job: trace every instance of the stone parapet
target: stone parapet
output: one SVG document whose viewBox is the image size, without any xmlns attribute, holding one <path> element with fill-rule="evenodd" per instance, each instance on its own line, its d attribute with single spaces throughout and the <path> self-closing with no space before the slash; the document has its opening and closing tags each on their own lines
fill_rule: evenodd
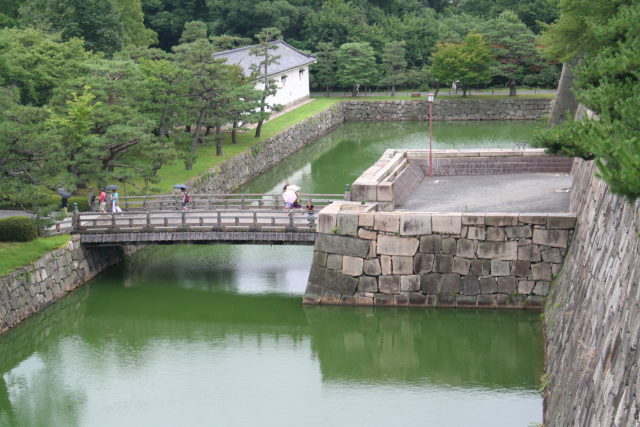
<svg viewBox="0 0 640 427">
<path fill-rule="evenodd" d="M 434 101 L 432 114 L 433 120 L 439 121 L 476 120 L 535 120 L 549 114 L 552 101 L 551 99 L 444 99 Z M 428 102 L 424 100 L 386 100 L 382 101 L 351 100 L 343 102 L 345 121 L 396 121 L 429 120 Z"/>
<path fill-rule="evenodd" d="M 0 278 L 0 333 L 4 332 L 45 307 L 61 298 L 94 277 L 106 268 L 119 262 L 130 249 L 108 248 L 86 248 L 81 245 L 79 236 L 73 236 L 67 245 L 48 253 L 38 260 L 7 275 Z"/>
<path fill-rule="evenodd" d="M 319 213 L 319 224 L 327 224 L 320 228 L 316 238 L 314 258 L 304 298 L 306 304 L 384 305 L 435 307 L 541 308 L 555 276 L 560 272 L 564 256 L 571 241 L 576 215 L 534 213 L 526 214 L 372 212 L 376 205 L 367 204 L 362 212 L 344 211 L 344 201 L 341 209 L 332 206 Z"/>
</svg>

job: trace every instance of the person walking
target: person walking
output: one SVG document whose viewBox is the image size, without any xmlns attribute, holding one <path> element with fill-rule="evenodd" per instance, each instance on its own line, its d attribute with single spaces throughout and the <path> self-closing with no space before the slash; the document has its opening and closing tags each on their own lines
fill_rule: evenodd
<svg viewBox="0 0 640 427">
<path fill-rule="evenodd" d="M 106 199 L 107 195 L 104 188 L 100 188 L 99 201 L 99 212 L 102 213 L 106 213 Z"/>
<path fill-rule="evenodd" d="M 190 198 L 189 196 L 186 188 L 182 188 L 181 191 L 181 206 L 183 211 L 189 210 L 188 209 L 188 205 L 190 202 Z"/>
<path fill-rule="evenodd" d="M 112 196 L 112 212 L 115 213 L 119 213 L 123 212 L 119 205 L 119 193 L 115 189 Z"/>
</svg>

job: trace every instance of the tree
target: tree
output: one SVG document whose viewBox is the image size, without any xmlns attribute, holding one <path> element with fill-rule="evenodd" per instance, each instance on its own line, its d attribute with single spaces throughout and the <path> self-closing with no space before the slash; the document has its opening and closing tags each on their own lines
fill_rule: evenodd
<svg viewBox="0 0 640 427">
<path fill-rule="evenodd" d="M 0 85 L 14 86 L 19 89 L 20 103 L 27 104 L 44 105 L 49 99 L 54 89 L 64 81 L 85 72 L 85 63 L 92 55 L 84 50 L 82 39 L 72 39 L 63 43 L 58 36 L 49 35 L 34 29 L 13 29 L 0 29 Z"/>
<path fill-rule="evenodd" d="M 623 195 L 632 201 L 640 197 L 640 141 L 638 137 L 638 112 L 640 108 L 640 83 L 636 73 L 640 66 L 640 5 L 636 2 L 631 3 L 587 1 L 565 0 L 560 3 L 561 18 L 548 29 L 545 39 L 551 41 L 548 53 L 561 55 L 564 60 L 582 56 L 575 69 L 574 92 L 578 101 L 595 113 L 596 117 L 587 117 L 579 121 L 569 120 L 544 132 L 536 138 L 536 143 L 554 152 L 573 153 L 587 159 L 594 158 L 601 176 L 607 183 L 612 192 Z M 555 43 L 563 37 L 568 37 L 566 48 Z M 582 31 L 577 31 L 576 25 L 582 27 Z"/>
<path fill-rule="evenodd" d="M 143 14 L 140 0 L 113 0 L 116 11 L 119 13 L 123 28 L 124 46 L 147 47 L 158 43 L 157 35 L 154 31 L 145 27 L 144 22 L 144 14 Z"/>
<path fill-rule="evenodd" d="M 260 59 L 258 63 L 252 66 L 252 71 L 259 77 L 262 84 L 262 96 L 260 106 L 260 115 L 255 134 L 256 138 L 260 137 L 262 126 L 267 117 L 266 108 L 267 107 L 266 98 L 270 95 L 275 94 L 277 90 L 276 86 L 269 80 L 269 67 L 279 59 L 279 56 L 271 54 L 271 51 L 277 48 L 270 43 L 279 36 L 279 30 L 273 27 L 269 27 L 263 29 L 256 37 L 259 41 L 258 45 L 250 50 L 251 55 L 257 56 Z"/>
<path fill-rule="evenodd" d="M 207 27 L 205 23 L 201 21 L 191 21 L 185 23 L 183 32 L 180 38 L 180 43 L 190 43 L 200 39 L 207 39 L 207 35 L 208 31 Z"/>
<path fill-rule="evenodd" d="M 403 40 L 399 42 L 391 42 L 386 44 L 382 56 L 382 61 L 385 68 L 385 77 L 384 82 L 391 87 L 391 96 L 395 96 L 395 91 L 396 85 L 404 83 L 406 80 L 406 70 L 407 62 L 405 57 L 406 53 L 405 48 L 406 44 Z"/>
<path fill-rule="evenodd" d="M 351 88 L 353 97 L 358 95 L 360 85 L 372 84 L 377 74 L 375 56 L 373 49 L 368 43 L 344 43 L 338 50 L 336 56 L 338 70 L 337 75 L 338 81 L 343 85 Z"/>
<path fill-rule="evenodd" d="M 317 11 L 310 12 L 306 17 L 304 22 L 303 37 L 307 42 L 308 47 L 312 49 L 317 48 L 319 42 L 330 42 L 338 46 L 348 42 L 353 41 L 361 36 L 364 28 L 367 24 L 366 19 L 362 10 L 349 1 L 341 0 L 328 0 L 322 3 L 322 7 Z"/>
<path fill-rule="evenodd" d="M 62 0 L 58 1 L 44 0 L 26 0 L 20 7 L 20 21 L 25 26 L 32 26 L 52 32 L 60 32 L 62 39 L 66 41 L 75 38 L 82 38 L 85 43 L 85 48 L 92 51 L 103 52 L 109 56 L 118 51 L 125 45 L 124 26 L 120 15 L 111 1 L 99 0 Z"/>
<path fill-rule="evenodd" d="M 500 15 L 504 10 L 512 10 L 518 17 L 518 19 L 525 23 L 533 32 L 539 33 L 542 25 L 552 23 L 558 16 L 558 10 L 553 0 L 496 0 L 489 2 L 485 0 L 462 0 L 457 7 L 457 9 L 469 14 L 488 19 L 494 18 Z"/>
<path fill-rule="evenodd" d="M 498 62 L 497 74 L 506 79 L 506 84 L 509 88 L 509 96 L 516 96 L 517 85 L 522 82 L 530 69 L 535 66 L 539 66 L 541 61 L 536 50 L 534 35 L 526 25 L 520 21 L 515 13 L 507 10 L 494 19 L 491 26 L 487 30 L 487 38 L 491 45 L 494 54 Z"/>
<path fill-rule="evenodd" d="M 316 61 L 312 66 L 312 70 L 315 84 L 325 90 L 325 96 L 329 96 L 330 88 L 335 85 L 336 81 L 335 72 L 336 74 L 336 52 L 332 43 L 318 43 L 318 50 L 316 53 Z"/>
<path fill-rule="evenodd" d="M 170 51 L 172 47 L 178 45 L 185 23 L 190 21 L 199 20 L 206 22 L 211 22 L 212 20 L 206 0 L 141 0 L 143 13 L 144 13 L 145 25 L 157 33 L 158 37 L 158 46 L 165 51 Z"/>
<path fill-rule="evenodd" d="M 492 76 L 491 70 L 494 63 L 494 58 L 489 48 L 481 35 L 475 32 L 471 32 L 465 38 L 463 44 L 441 43 L 437 46 L 432 58 L 432 64 L 431 72 L 434 78 L 441 83 L 449 83 L 459 80 L 463 90 L 463 96 L 466 96 L 467 91 L 470 87 L 487 82 Z"/>
</svg>

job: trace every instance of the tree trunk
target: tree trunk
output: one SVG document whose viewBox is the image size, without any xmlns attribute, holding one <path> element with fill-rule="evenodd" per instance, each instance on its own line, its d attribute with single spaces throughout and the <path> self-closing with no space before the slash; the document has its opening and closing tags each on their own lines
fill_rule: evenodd
<svg viewBox="0 0 640 427">
<path fill-rule="evenodd" d="M 238 120 L 235 120 L 233 123 L 232 127 L 231 138 L 231 143 L 233 144 L 237 144 L 237 136 Z"/>
<path fill-rule="evenodd" d="M 516 96 L 517 86 L 517 82 L 514 80 L 510 80 L 508 84 L 509 90 L 509 95 L 510 97 L 514 97 Z"/>
<path fill-rule="evenodd" d="M 463 86 L 463 97 L 466 97 L 467 95 L 467 87 L 465 86 Z"/>
<path fill-rule="evenodd" d="M 223 154 L 222 146 L 223 142 L 223 139 L 221 131 L 221 126 L 217 125 L 215 128 L 216 149 L 216 156 L 222 156 Z"/>
<path fill-rule="evenodd" d="M 192 170 L 193 164 L 195 160 L 198 142 L 200 139 L 201 128 L 205 115 L 205 110 L 204 108 L 200 111 L 195 131 L 192 137 L 189 156 L 187 158 L 185 162 L 185 170 Z"/>
<path fill-rule="evenodd" d="M 391 95 L 392 97 L 395 96 L 395 84 L 392 84 L 391 87 Z"/>
<path fill-rule="evenodd" d="M 439 91 L 441 86 L 439 82 L 436 85 L 434 96 L 434 98 L 437 98 Z"/>
<path fill-rule="evenodd" d="M 266 96 L 264 93 L 261 100 L 260 113 L 261 117 L 257 125 L 254 137 L 259 139 L 261 132 L 261 130 L 264 120 L 262 117 L 265 111 L 265 104 Z"/>
<path fill-rule="evenodd" d="M 571 117 L 573 117 L 577 109 L 578 103 L 572 92 L 574 76 L 572 70 L 576 65 L 578 60 L 577 58 L 569 62 L 563 64 L 562 70 L 555 99 L 553 103 L 548 124 L 548 128 L 562 123 L 567 119 L 567 114 Z"/>
<path fill-rule="evenodd" d="M 204 135 L 205 137 L 210 135 L 211 133 L 212 126 L 208 126 L 207 125 L 206 130 Z"/>
</svg>

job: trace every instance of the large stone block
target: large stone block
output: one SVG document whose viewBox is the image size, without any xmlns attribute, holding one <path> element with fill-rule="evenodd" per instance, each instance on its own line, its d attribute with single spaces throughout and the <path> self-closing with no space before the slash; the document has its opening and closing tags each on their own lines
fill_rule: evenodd
<svg viewBox="0 0 640 427">
<path fill-rule="evenodd" d="M 542 260 L 545 262 L 553 263 L 557 264 L 561 264 L 563 260 L 563 257 L 560 251 L 560 249 L 556 248 L 549 248 L 549 249 L 541 251 Z"/>
<path fill-rule="evenodd" d="M 394 304 L 394 299 L 392 294 L 378 293 L 377 292 L 374 296 L 374 305 L 379 306 L 393 306 Z"/>
<path fill-rule="evenodd" d="M 359 293 L 372 292 L 378 292 L 378 283 L 376 278 L 367 276 L 361 276 L 358 281 L 357 289 Z"/>
<path fill-rule="evenodd" d="M 370 212 L 366 212 L 368 213 L 359 213 L 358 217 L 359 217 L 358 225 L 361 227 L 373 227 L 374 225 L 375 214 Z"/>
<path fill-rule="evenodd" d="M 519 216 L 519 222 L 525 224 L 541 225 L 545 225 L 547 221 L 547 215 L 527 214 L 522 214 L 520 215 Z"/>
<path fill-rule="evenodd" d="M 399 231 L 400 220 L 400 216 L 387 214 L 379 213 L 375 214 L 374 227 L 375 230 L 395 233 Z"/>
<path fill-rule="evenodd" d="M 353 237 L 319 233 L 316 235 L 315 246 L 315 250 L 324 252 L 365 258 L 369 252 L 369 241 Z"/>
<path fill-rule="evenodd" d="M 460 293 L 460 275 L 451 273 L 449 274 L 443 274 L 441 280 L 441 291 L 444 293 Z"/>
<path fill-rule="evenodd" d="M 477 247 L 478 242 L 471 240 L 463 239 L 459 239 L 457 243 L 456 254 L 458 257 L 462 257 L 472 259 L 476 257 L 476 253 Z"/>
<path fill-rule="evenodd" d="M 358 236 L 358 214 L 355 212 L 342 212 L 337 215 L 336 224 L 337 229 L 339 234 L 344 235 L 354 236 Z"/>
<path fill-rule="evenodd" d="M 313 260 L 313 265 L 315 265 L 319 267 L 326 267 L 327 257 L 327 253 L 316 251 L 314 251 Z"/>
<path fill-rule="evenodd" d="M 512 294 L 517 292 L 517 282 L 515 277 L 511 276 L 505 277 L 498 277 L 496 278 L 498 289 L 498 293 L 507 294 Z"/>
<path fill-rule="evenodd" d="M 377 232 L 363 228 L 359 228 L 357 233 L 358 237 L 368 240 L 376 240 L 377 238 Z"/>
<path fill-rule="evenodd" d="M 441 274 L 435 273 L 431 273 L 421 276 L 421 291 L 426 294 L 438 294 L 441 290 Z"/>
<path fill-rule="evenodd" d="M 435 254 L 441 253 L 442 235 L 427 235 L 429 236 L 424 236 L 420 238 L 420 252 Z"/>
<path fill-rule="evenodd" d="M 414 257 L 414 273 L 419 274 L 425 274 L 433 271 L 434 255 L 420 252 L 418 252 Z"/>
<path fill-rule="evenodd" d="M 453 259 L 452 272 L 455 273 L 462 275 L 468 275 L 470 267 L 470 263 L 471 264 L 469 260 L 464 258 L 454 257 Z"/>
<path fill-rule="evenodd" d="M 419 245 L 419 241 L 417 238 L 405 237 L 400 237 L 385 235 L 379 235 L 377 242 L 377 252 L 380 254 L 391 255 L 414 256 Z"/>
<path fill-rule="evenodd" d="M 414 292 L 420 290 L 420 275 L 404 275 L 400 277 L 401 283 L 401 292 Z"/>
<path fill-rule="evenodd" d="M 538 281 L 540 280 L 545 281 L 549 281 L 552 279 L 551 266 L 547 263 L 542 262 L 540 263 L 532 264 L 531 266 L 532 276 L 533 280 Z"/>
<path fill-rule="evenodd" d="M 536 262 L 541 260 L 540 249 L 539 251 L 539 246 L 535 245 L 527 245 L 518 247 L 518 260 Z"/>
<path fill-rule="evenodd" d="M 455 239 L 451 237 L 444 237 L 442 240 L 442 253 L 444 254 L 451 255 L 455 255 L 456 253 L 456 239 Z"/>
<path fill-rule="evenodd" d="M 381 274 L 382 272 L 380 263 L 379 259 L 375 258 L 376 259 L 370 259 L 364 260 L 363 267 L 363 273 L 372 276 L 377 276 Z"/>
<path fill-rule="evenodd" d="M 400 276 L 394 275 L 390 275 L 388 276 L 380 276 L 379 281 L 378 288 L 380 293 L 392 294 L 400 292 Z"/>
<path fill-rule="evenodd" d="M 488 277 L 484 277 L 479 279 L 479 283 L 480 291 L 481 294 L 492 294 L 497 292 L 497 283 L 495 278 L 490 276 Z"/>
<path fill-rule="evenodd" d="M 380 257 L 381 271 L 382 275 L 391 275 L 392 273 L 392 261 L 391 256 L 385 255 L 384 255 Z"/>
<path fill-rule="evenodd" d="M 551 283 L 546 281 L 537 281 L 532 292 L 535 295 L 543 296 L 547 296 L 551 285 Z"/>
<path fill-rule="evenodd" d="M 485 240 L 486 238 L 486 232 L 485 228 L 475 227 L 472 226 L 468 227 L 467 235 L 467 239 L 476 240 Z"/>
<path fill-rule="evenodd" d="M 318 233 L 324 233 L 328 234 L 333 232 L 336 228 L 336 214 L 330 214 L 320 213 L 318 216 L 318 230 L 317 228 Z"/>
<path fill-rule="evenodd" d="M 463 294 L 468 295 L 476 295 L 480 294 L 480 287 L 478 278 L 474 276 L 462 277 L 462 288 Z"/>
<path fill-rule="evenodd" d="M 531 294 L 535 285 L 535 281 L 525 280 L 519 280 L 518 283 L 518 293 L 521 294 L 526 295 Z"/>
<path fill-rule="evenodd" d="M 506 227 L 506 234 L 508 239 L 526 238 L 530 238 L 532 235 L 532 231 L 531 226 L 527 225 L 516 226 Z"/>
<path fill-rule="evenodd" d="M 509 262 L 505 261 L 495 260 L 491 260 L 491 275 L 496 277 L 501 276 L 510 276 L 510 266 Z"/>
<path fill-rule="evenodd" d="M 425 214 L 407 214 L 400 217 L 400 231 L 401 235 L 413 236 L 431 234 L 431 215 Z"/>
<path fill-rule="evenodd" d="M 568 230 L 548 230 L 536 229 L 533 233 L 533 239 L 532 239 L 534 243 L 549 246 L 563 248 L 567 248 L 568 238 Z"/>
<path fill-rule="evenodd" d="M 461 214 L 432 214 L 432 233 L 451 234 L 460 234 L 462 225 L 462 218 Z"/>
<path fill-rule="evenodd" d="M 484 225 L 485 216 L 483 215 L 476 215 L 464 213 L 462 215 L 461 222 L 462 220 L 462 225 Z"/>
<path fill-rule="evenodd" d="M 335 270 L 340 270 L 342 269 L 343 259 L 343 255 L 329 254 L 328 253 L 326 266 L 328 269 Z"/>
<path fill-rule="evenodd" d="M 439 255 L 435 255 L 435 264 L 434 271 L 441 273 L 451 273 L 453 265 L 453 256 L 447 255 L 437 254 Z"/>
<path fill-rule="evenodd" d="M 485 217 L 485 225 L 490 226 L 516 226 L 518 223 L 518 214 L 487 214 Z"/>
<path fill-rule="evenodd" d="M 414 269 L 413 265 L 413 261 L 414 261 L 413 257 L 403 256 L 392 256 L 392 262 L 393 274 L 412 274 Z"/>
<path fill-rule="evenodd" d="M 502 260 L 517 260 L 517 242 L 512 241 L 510 242 L 479 242 L 478 245 L 477 254 L 478 258 Z"/>
<path fill-rule="evenodd" d="M 518 277 L 525 278 L 527 277 L 530 271 L 530 265 L 531 265 L 529 261 L 513 261 L 511 267 L 511 274 Z"/>
<path fill-rule="evenodd" d="M 505 241 L 506 239 L 506 234 L 504 228 L 492 227 L 488 227 L 486 230 L 486 240 L 489 241 Z"/>
<path fill-rule="evenodd" d="M 491 274 L 491 260 L 471 260 L 471 274 L 478 276 L 485 276 Z"/>
<path fill-rule="evenodd" d="M 344 256 L 343 261 L 342 272 L 347 275 L 354 276 L 358 276 L 362 275 L 363 271 L 363 259 L 361 258 L 348 256 Z"/>
<path fill-rule="evenodd" d="M 324 292 L 324 287 L 310 283 L 308 283 L 305 292 L 303 299 L 303 304 L 320 304 L 323 292 Z"/>
<path fill-rule="evenodd" d="M 419 292 L 410 292 L 409 294 L 408 292 L 409 301 L 409 305 L 416 306 L 424 306 L 426 302 L 426 296 L 422 294 Z"/>
<path fill-rule="evenodd" d="M 468 308 L 475 307 L 477 302 L 477 298 L 476 296 L 466 295 L 456 295 L 456 306 L 462 308 Z"/>
<path fill-rule="evenodd" d="M 576 216 L 571 214 L 564 214 L 566 215 L 558 214 L 548 215 L 547 222 L 547 229 L 551 230 L 554 229 L 563 229 L 567 230 L 575 228 L 576 220 Z"/>
<path fill-rule="evenodd" d="M 477 298 L 477 303 L 478 307 L 489 308 L 495 306 L 495 295 L 478 295 Z"/>
</svg>

